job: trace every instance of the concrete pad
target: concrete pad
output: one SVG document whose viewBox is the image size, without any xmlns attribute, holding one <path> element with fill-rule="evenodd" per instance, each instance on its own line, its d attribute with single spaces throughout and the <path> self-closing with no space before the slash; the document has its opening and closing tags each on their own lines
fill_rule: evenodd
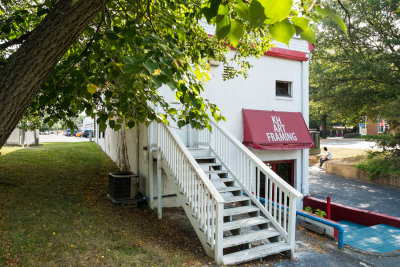
<svg viewBox="0 0 400 267">
<path fill-rule="evenodd" d="M 400 249 L 400 228 L 395 227 L 383 224 L 379 224 L 381 225 L 377 225 L 360 229 L 350 230 L 345 232 L 344 239 L 344 244 L 349 245 L 358 249 L 367 251 L 385 253 L 393 251 Z"/>
</svg>

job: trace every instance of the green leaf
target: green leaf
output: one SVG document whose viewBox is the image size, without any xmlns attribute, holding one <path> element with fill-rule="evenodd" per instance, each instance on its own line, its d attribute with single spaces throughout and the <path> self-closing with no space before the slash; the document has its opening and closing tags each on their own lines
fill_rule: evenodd
<svg viewBox="0 0 400 267">
<path fill-rule="evenodd" d="M 210 1 L 206 1 L 202 6 L 202 11 L 205 16 L 207 20 L 207 22 L 210 22 L 213 18 L 217 16 L 219 8 L 220 3 L 221 5 L 222 0 L 208 0 Z"/>
<path fill-rule="evenodd" d="M 315 32 L 314 28 L 310 25 L 309 26 L 310 19 L 303 17 L 292 17 L 291 20 L 295 26 L 296 28 L 296 34 L 300 35 L 302 39 L 304 39 L 310 42 L 311 43 L 315 43 Z"/>
<path fill-rule="evenodd" d="M 315 44 L 316 40 L 316 32 L 313 27 L 309 26 L 307 29 L 300 33 L 301 38 L 306 40 L 313 44 Z"/>
<path fill-rule="evenodd" d="M 158 68 L 158 64 L 152 61 L 152 60 L 148 60 L 143 64 L 148 71 L 151 76 L 154 72 L 154 70 Z"/>
<path fill-rule="evenodd" d="M 121 126 L 120 124 L 116 124 L 114 128 L 115 132 L 116 131 L 120 130 Z"/>
<path fill-rule="evenodd" d="M 231 24 L 231 29 L 228 35 L 228 38 L 233 46 L 237 46 L 244 33 L 243 24 L 237 21 L 233 21 Z"/>
<path fill-rule="evenodd" d="M 245 20 L 249 20 L 249 6 L 242 1 L 240 0 L 237 1 L 237 5 L 235 9 L 235 10 L 239 17 L 240 17 Z"/>
<path fill-rule="evenodd" d="M 114 129 L 115 125 L 116 124 L 114 120 L 110 120 L 109 122 L 109 126 L 113 129 Z"/>
<path fill-rule="evenodd" d="M 203 76 L 203 75 L 200 70 L 197 69 L 196 68 L 195 73 L 196 78 L 200 80 Z"/>
<path fill-rule="evenodd" d="M 282 42 L 288 45 L 291 39 L 295 33 L 295 28 L 288 19 L 286 19 L 281 22 L 278 22 L 270 26 L 269 27 L 269 31 L 274 39 L 277 41 Z"/>
<path fill-rule="evenodd" d="M 341 28 L 343 32 L 347 35 L 347 28 L 344 22 L 341 17 L 333 12 L 333 10 L 328 7 L 323 8 L 322 6 L 318 5 L 316 5 L 315 10 L 323 17 L 329 17 Z"/>
<path fill-rule="evenodd" d="M 107 126 L 105 123 L 106 122 L 101 122 L 99 125 L 99 130 L 100 132 L 104 132 L 106 130 Z"/>
<path fill-rule="evenodd" d="M 292 18 L 291 19 L 292 23 L 296 26 L 300 28 L 301 30 L 306 31 L 309 27 L 309 25 L 310 19 L 303 17 L 294 17 Z"/>
<path fill-rule="evenodd" d="M 177 126 L 180 128 L 181 128 L 186 125 L 185 121 L 180 120 L 177 122 Z"/>
<path fill-rule="evenodd" d="M 151 76 L 151 79 L 153 83 L 154 83 L 157 88 L 162 86 L 162 81 L 160 77 L 158 76 Z"/>
<path fill-rule="evenodd" d="M 266 19 L 266 18 L 263 5 L 257 0 L 253 0 L 250 5 L 249 10 L 249 20 L 250 24 L 254 27 L 258 27 L 262 25 Z"/>
<path fill-rule="evenodd" d="M 174 108 L 170 108 L 170 110 L 169 108 L 167 112 L 170 114 L 175 115 L 178 113 L 176 109 Z"/>
<path fill-rule="evenodd" d="M 226 16 L 221 16 L 221 20 L 220 18 L 217 22 L 217 26 L 216 33 L 217 37 L 219 40 L 223 39 L 227 36 L 230 31 L 231 27 L 231 24 L 228 17 Z"/>
<path fill-rule="evenodd" d="M 266 18 L 268 18 L 263 22 L 266 24 L 273 24 L 281 21 L 288 17 L 291 11 L 292 5 L 293 5 L 292 0 L 260 0 L 260 2 L 264 9 Z"/>
<path fill-rule="evenodd" d="M 219 15 L 224 16 L 228 15 L 229 11 L 229 7 L 226 5 L 220 5 L 218 9 L 218 13 L 217 14 Z"/>
<path fill-rule="evenodd" d="M 87 87 L 87 91 L 92 95 L 97 91 L 97 86 L 93 84 L 89 84 Z"/>
</svg>

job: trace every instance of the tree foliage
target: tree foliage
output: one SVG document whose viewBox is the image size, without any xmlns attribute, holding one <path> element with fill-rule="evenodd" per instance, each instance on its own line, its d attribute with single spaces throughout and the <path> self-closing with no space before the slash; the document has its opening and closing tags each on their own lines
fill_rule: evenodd
<svg viewBox="0 0 400 267">
<path fill-rule="evenodd" d="M 333 20 L 323 20 L 317 35 L 316 49 L 312 57 L 310 71 L 310 94 L 311 116 L 316 117 L 326 114 L 333 120 L 345 120 L 357 124 L 362 116 L 368 116 L 374 120 L 379 115 L 389 120 L 392 125 L 400 121 L 400 52 L 400 17 L 398 0 L 367 0 L 351 1 L 341 0 L 333 8 L 337 14 L 344 18 L 344 22 L 347 26 L 347 37 Z"/>
<path fill-rule="evenodd" d="M 233 46 L 237 52 L 233 60 L 238 67 L 228 72 L 228 79 L 243 74 L 250 67 L 244 58 L 252 56 L 261 56 L 272 44 L 272 39 L 287 43 L 294 34 L 299 34 L 305 39 L 314 41 L 314 33 L 313 20 L 321 14 L 332 16 L 332 12 L 315 1 L 269 0 L 206 1 L 192 0 L 162 0 L 158 1 L 140 0 L 101 0 L 101 11 L 76 40 L 54 68 L 42 85 L 32 102 L 28 111 L 36 112 L 47 117 L 44 122 L 50 124 L 58 120 L 67 120 L 83 112 L 97 118 L 101 131 L 108 124 L 117 131 L 124 124 L 131 127 L 140 122 L 148 123 L 153 120 L 168 124 L 168 118 L 174 119 L 179 127 L 188 124 L 195 128 L 209 127 L 209 113 L 217 120 L 224 119 L 217 106 L 201 97 L 204 83 L 209 79 L 209 59 L 215 59 L 228 66 L 232 65 L 225 53 Z M 74 8 L 85 0 L 52 0 L 20 1 L 3 0 L 0 5 L 0 64 L 7 66 L 9 60 L 34 30 L 52 14 L 62 1 L 69 4 L 65 8 Z M 168 103 L 157 91 L 162 86 L 168 86 L 176 95 L 176 103 Z M 215 26 L 215 33 L 211 36 L 204 30 L 207 25 Z M 320 13 L 314 11 L 316 5 Z"/>
</svg>

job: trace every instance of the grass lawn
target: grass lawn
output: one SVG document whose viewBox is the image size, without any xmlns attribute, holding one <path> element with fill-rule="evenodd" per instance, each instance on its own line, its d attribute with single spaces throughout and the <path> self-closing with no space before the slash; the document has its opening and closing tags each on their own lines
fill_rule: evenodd
<svg viewBox="0 0 400 267">
<path fill-rule="evenodd" d="M 23 147 L 19 146 L 3 146 L 0 150 L 0 155 L 5 155 L 14 151 L 21 149 L 23 149 Z"/>
<path fill-rule="evenodd" d="M 168 209 L 164 220 L 158 220 L 156 212 L 145 208 L 124 209 L 111 203 L 106 196 L 108 183 L 108 173 L 117 169 L 113 162 L 93 143 L 50 143 L 36 148 L 16 150 L 0 156 L 0 266 L 10 265 L 27 266 L 95 266 L 99 265 L 114 266 L 162 266 L 203 265 L 213 260 L 206 256 L 194 232 L 190 227 L 183 228 L 179 222 L 183 220 L 182 214 L 176 214 L 172 209 L 168 220 Z"/>
<path fill-rule="evenodd" d="M 348 164 L 352 164 L 358 162 L 364 161 L 367 155 L 367 152 L 371 150 L 363 149 L 358 149 L 338 148 L 330 148 L 328 149 L 331 153 L 333 161 L 334 160 L 344 161 L 350 163 Z"/>
</svg>

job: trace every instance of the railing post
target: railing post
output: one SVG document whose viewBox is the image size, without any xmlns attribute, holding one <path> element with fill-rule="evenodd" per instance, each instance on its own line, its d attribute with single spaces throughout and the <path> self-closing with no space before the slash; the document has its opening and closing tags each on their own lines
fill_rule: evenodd
<svg viewBox="0 0 400 267">
<path fill-rule="evenodd" d="M 293 254 L 295 246 L 295 241 L 296 221 L 296 197 L 293 197 L 290 193 L 289 196 L 289 210 L 288 229 L 288 242 L 291 247 L 292 254 Z"/>
<path fill-rule="evenodd" d="M 216 221 L 215 242 L 215 248 L 214 246 L 215 252 L 215 259 L 217 263 L 218 264 L 222 264 L 223 250 L 223 220 L 224 204 L 222 203 L 218 203 L 217 201 L 216 206 Z"/>
<path fill-rule="evenodd" d="M 148 144 L 147 149 L 148 153 L 148 157 L 149 171 L 148 170 L 149 176 L 149 189 L 150 187 L 149 196 L 149 202 L 151 209 L 153 209 L 154 193 L 154 183 L 153 164 L 153 142 L 152 138 L 154 133 L 154 126 L 157 123 L 153 122 L 148 126 Z"/>
</svg>

